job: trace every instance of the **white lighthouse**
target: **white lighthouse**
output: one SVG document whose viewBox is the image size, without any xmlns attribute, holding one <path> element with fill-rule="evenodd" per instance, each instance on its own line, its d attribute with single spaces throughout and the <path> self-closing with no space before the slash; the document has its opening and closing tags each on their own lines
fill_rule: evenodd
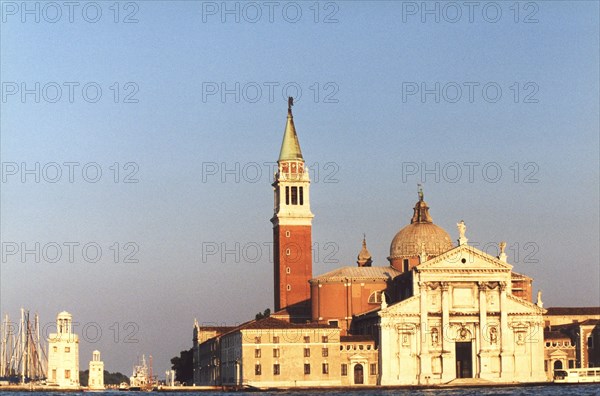
<svg viewBox="0 0 600 396">
<path fill-rule="evenodd" d="M 91 390 L 101 390 L 105 389 L 104 384 L 104 364 L 100 357 L 100 353 L 98 350 L 94 350 L 92 359 L 89 363 L 89 367 L 88 388 Z"/>
<path fill-rule="evenodd" d="M 48 341 L 49 345 L 48 352 L 48 383 L 57 385 L 62 388 L 77 388 L 80 386 L 79 379 L 79 340 L 77 335 L 72 332 L 72 315 L 65 311 L 57 314 L 57 332 L 49 335 Z"/>
</svg>

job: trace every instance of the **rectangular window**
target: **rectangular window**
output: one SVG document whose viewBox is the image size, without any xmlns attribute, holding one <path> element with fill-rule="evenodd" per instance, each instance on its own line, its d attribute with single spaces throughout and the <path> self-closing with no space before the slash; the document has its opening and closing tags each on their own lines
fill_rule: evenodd
<svg viewBox="0 0 600 396">
<path fill-rule="evenodd" d="M 256 364 L 255 367 L 255 375 L 261 375 L 261 366 L 260 364 Z"/>
<path fill-rule="evenodd" d="M 255 349 L 255 358 L 260 358 L 261 356 L 261 349 Z"/>
<path fill-rule="evenodd" d="M 67 369 L 65 371 L 65 379 L 70 379 L 71 373 L 71 371 Z"/>
<path fill-rule="evenodd" d="M 299 187 L 299 193 L 300 205 L 303 205 L 303 187 Z"/>
<path fill-rule="evenodd" d="M 306 343 L 310 343 L 310 336 L 304 336 L 304 342 Z"/>
<path fill-rule="evenodd" d="M 335 327 L 338 327 L 339 323 L 338 320 L 330 320 L 329 319 L 328 324 Z"/>
<path fill-rule="evenodd" d="M 322 336 L 322 343 L 328 343 L 328 336 Z"/>
<path fill-rule="evenodd" d="M 53 346 L 53 352 L 57 352 L 58 350 L 57 346 Z"/>
<path fill-rule="evenodd" d="M 310 348 L 304 348 L 304 357 L 310 357 Z"/>
<path fill-rule="evenodd" d="M 279 336 L 273 336 L 273 343 L 279 343 Z"/>
<path fill-rule="evenodd" d="M 403 262 L 403 272 L 408 272 L 409 270 L 409 261 L 408 259 L 404 259 Z"/>
<path fill-rule="evenodd" d="M 52 380 L 55 381 L 56 381 L 57 370 L 56 369 L 52 369 Z"/>
<path fill-rule="evenodd" d="M 376 363 L 371 363 L 370 366 L 370 375 L 377 375 L 377 367 Z"/>
<path fill-rule="evenodd" d="M 273 367 L 273 374 L 276 375 L 280 375 L 280 365 L 278 364 L 274 364 Z"/>
<path fill-rule="evenodd" d="M 70 347 L 65 347 L 65 353 L 70 353 Z"/>
<path fill-rule="evenodd" d="M 292 188 L 291 186 L 291 204 L 293 205 L 297 205 L 298 203 L 298 187 L 293 186 Z"/>
<path fill-rule="evenodd" d="M 325 374 L 329 374 L 329 368 L 328 363 L 323 363 L 322 366 L 322 373 Z"/>
<path fill-rule="evenodd" d="M 261 338 L 260 336 L 256 336 L 255 338 L 255 342 L 256 344 L 260 344 L 261 342 Z"/>
<path fill-rule="evenodd" d="M 575 368 L 575 360 L 569 360 L 568 362 L 568 366 L 570 369 Z"/>
<path fill-rule="evenodd" d="M 347 364 L 342 364 L 341 367 L 341 375 L 343 376 L 347 376 L 347 368 L 348 370 Z"/>
<path fill-rule="evenodd" d="M 322 357 L 328 357 L 328 348 L 322 348 Z"/>
<path fill-rule="evenodd" d="M 310 374 L 310 364 L 306 364 L 308 363 L 304 364 L 304 374 L 306 375 Z"/>
<path fill-rule="evenodd" d="M 280 350 L 278 348 L 274 348 L 273 351 L 273 357 L 277 358 L 280 357 Z"/>
<path fill-rule="evenodd" d="M 285 188 L 286 204 L 287 205 L 291 204 L 290 203 L 290 195 L 289 186 L 286 186 Z"/>
</svg>

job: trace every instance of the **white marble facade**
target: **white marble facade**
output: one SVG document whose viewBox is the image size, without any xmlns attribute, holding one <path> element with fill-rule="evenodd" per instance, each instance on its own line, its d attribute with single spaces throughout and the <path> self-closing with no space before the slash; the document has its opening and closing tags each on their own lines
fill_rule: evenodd
<svg viewBox="0 0 600 396">
<path fill-rule="evenodd" d="M 511 265 L 463 243 L 462 245 L 421 264 L 412 271 L 412 296 L 389 306 L 384 306 L 377 312 L 379 324 L 381 385 L 407 385 L 447 383 L 457 378 L 476 378 L 499 382 L 537 382 L 545 381 L 543 361 L 543 308 L 511 294 Z"/>
</svg>

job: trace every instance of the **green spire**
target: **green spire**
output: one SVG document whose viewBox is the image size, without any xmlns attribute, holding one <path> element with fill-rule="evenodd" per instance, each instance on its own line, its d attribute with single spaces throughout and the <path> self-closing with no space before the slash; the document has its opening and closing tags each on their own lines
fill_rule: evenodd
<svg viewBox="0 0 600 396">
<path fill-rule="evenodd" d="M 300 147 L 297 134 L 295 129 L 291 107 L 293 106 L 293 99 L 291 96 L 288 100 L 288 112 L 287 121 L 282 144 L 280 153 L 279 157 L 279 161 L 294 160 L 303 160 L 303 158 Z"/>
</svg>

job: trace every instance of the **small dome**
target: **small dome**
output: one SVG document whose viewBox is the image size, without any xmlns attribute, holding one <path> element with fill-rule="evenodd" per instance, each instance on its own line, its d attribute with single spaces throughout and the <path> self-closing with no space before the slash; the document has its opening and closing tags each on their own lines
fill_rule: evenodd
<svg viewBox="0 0 600 396">
<path fill-rule="evenodd" d="M 57 316 L 57 317 L 62 318 L 72 318 L 72 316 L 69 312 L 65 311 L 60 312 Z"/>
<path fill-rule="evenodd" d="M 363 239 L 362 244 L 362 248 L 357 258 L 357 263 L 359 267 L 370 267 L 372 263 L 372 257 L 366 246 L 366 236 L 364 236 Z"/>
<path fill-rule="evenodd" d="M 441 254 L 453 248 L 453 244 L 449 235 L 444 229 L 434 224 L 429 212 L 429 208 L 423 198 L 423 193 L 420 189 L 419 194 L 419 199 L 414 208 L 414 213 L 410 224 L 400 230 L 393 239 L 390 248 L 390 255 L 389 260 L 417 257 L 424 252 L 427 257 L 433 257 Z"/>
</svg>

